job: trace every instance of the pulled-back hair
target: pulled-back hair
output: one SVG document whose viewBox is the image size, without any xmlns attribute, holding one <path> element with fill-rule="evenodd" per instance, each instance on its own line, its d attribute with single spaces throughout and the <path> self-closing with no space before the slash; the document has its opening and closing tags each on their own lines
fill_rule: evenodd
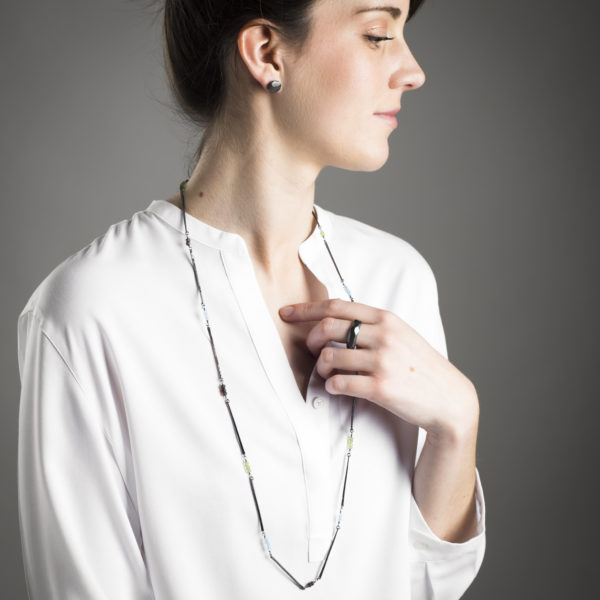
<svg viewBox="0 0 600 600">
<path fill-rule="evenodd" d="M 228 82 L 229 62 L 237 49 L 237 39 L 239 32 L 245 24 L 254 19 L 264 19 L 273 23 L 273 27 L 290 47 L 300 51 L 311 30 L 311 11 L 317 0 L 165 0 L 163 27 L 165 63 L 170 87 L 179 107 L 180 114 L 201 128 L 206 127 L 218 118 L 224 107 Z M 424 0 L 411 0 L 407 22 L 415 13 Z M 201 148 L 195 153 L 198 159 Z"/>
</svg>

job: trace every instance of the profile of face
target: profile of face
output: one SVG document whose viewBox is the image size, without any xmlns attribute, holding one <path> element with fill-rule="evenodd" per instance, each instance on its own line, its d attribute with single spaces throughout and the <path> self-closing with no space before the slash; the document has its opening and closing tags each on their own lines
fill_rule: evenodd
<svg viewBox="0 0 600 600">
<path fill-rule="evenodd" d="M 328 165 L 349 170 L 372 171 L 379 169 L 387 160 L 389 152 L 388 138 L 395 125 L 375 114 L 400 108 L 403 91 L 420 88 L 425 81 L 425 75 L 409 49 L 403 35 L 409 8 L 409 0 L 317 0 L 313 9 L 313 24 L 309 37 L 301 51 L 296 54 L 286 52 L 281 54 L 281 71 L 273 70 L 264 73 L 257 69 L 254 74 L 257 79 L 264 77 L 265 84 L 272 79 L 282 80 L 282 89 L 270 99 L 274 127 L 277 133 L 298 159 L 314 164 L 319 169 Z M 387 10 L 365 10 L 383 5 L 389 6 Z"/>
</svg>

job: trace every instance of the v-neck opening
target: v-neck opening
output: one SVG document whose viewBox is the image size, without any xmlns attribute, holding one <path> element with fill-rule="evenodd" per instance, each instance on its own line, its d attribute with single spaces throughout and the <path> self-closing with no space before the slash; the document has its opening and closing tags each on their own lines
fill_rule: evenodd
<svg viewBox="0 0 600 600">
<path fill-rule="evenodd" d="M 244 238 L 239 234 L 222 230 L 207 223 L 191 215 L 186 211 L 186 223 L 191 239 L 220 250 L 222 263 L 228 275 L 237 303 L 247 325 L 248 331 L 267 376 L 272 381 L 283 376 L 287 383 L 284 387 L 288 391 L 292 386 L 296 398 L 302 399 L 302 405 L 307 407 L 311 382 L 315 376 L 316 361 L 310 374 L 306 394 L 303 394 L 296 380 L 294 370 L 287 354 L 283 340 L 271 315 L 260 285 Z M 314 226 L 311 232 L 298 246 L 298 256 L 303 263 L 326 289 L 328 298 L 332 297 L 330 274 L 334 268 L 322 238 L 319 226 L 313 219 Z M 239 273 L 232 274 L 242 255 L 246 264 L 252 270 L 251 284 L 256 297 L 260 299 L 260 313 L 269 320 L 262 322 L 267 329 L 268 334 L 254 326 L 256 315 L 249 312 L 247 304 L 250 296 L 245 285 L 243 290 L 232 282 L 238 280 Z M 166 200 L 162 199 L 152 201 L 148 209 L 183 234 L 185 230 L 181 208 Z M 313 202 L 319 223 L 328 242 L 333 238 L 330 216 L 327 211 Z M 269 346 L 257 343 L 257 335 L 259 339 L 270 338 L 277 348 L 278 359 L 272 362 L 267 358 L 269 354 Z M 275 374 L 264 363 L 278 364 L 285 373 Z M 275 387 L 279 396 L 283 392 L 281 384 Z"/>
<path fill-rule="evenodd" d="M 247 331 L 267 377 L 276 394 L 285 405 L 292 399 L 291 404 L 296 406 L 292 422 L 296 422 L 309 404 L 310 386 L 315 376 L 316 362 L 311 372 L 306 395 L 298 386 L 292 365 L 288 358 L 283 340 L 271 315 L 260 285 L 244 238 L 239 234 L 221 230 L 185 212 L 187 227 L 191 239 L 218 250 L 236 302 L 246 324 Z M 313 220 L 314 226 L 311 232 L 298 246 L 298 256 L 303 263 L 326 289 L 328 298 L 338 297 L 333 290 L 337 282 L 342 293 L 341 283 L 326 248 L 318 224 Z M 166 200 L 161 199 L 152 201 L 147 209 L 184 235 L 185 229 L 181 208 Z M 320 226 L 328 243 L 333 239 L 332 220 L 327 210 L 313 203 Z"/>
<path fill-rule="evenodd" d="M 221 258 L 234 292 L 238 306 L 244 317 L 253 344 L 267 376 L 271 382 L 278 396 L 283 397 L 289 396 L 292 389 L 296 398 L 300 399 L 303 407 L 308 405 L 309 391 L 316 372 L 316 360 L 309 377 L 306 395 L 299 387 L 281 335 L 269 311 L 268 305 L 259 283 L 251 258 L 246 250 L 245 255 L 245 261 L 251 272 L 251 277 L 245 280 L 238 278 L 239 274 L 234 273 L 236 262 L 225 253 L 221 251 Z M 332 297 L 330 281 L 315 269 L 315 263 L 308 263 L 300 256 L 303 263 L 326 289 L 328 299 Z M 276 354 L 272 352 L 274 345 L 277 349 Z M 294 404 L 299 404 L 298 400 L 294 400 Z"/>
</svg>

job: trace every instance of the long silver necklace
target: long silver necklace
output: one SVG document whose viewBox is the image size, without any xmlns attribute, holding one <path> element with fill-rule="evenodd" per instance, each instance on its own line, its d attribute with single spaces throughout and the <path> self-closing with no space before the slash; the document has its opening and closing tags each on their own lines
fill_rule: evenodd
<svg viewBox="0 0 600 600">
<path fill-rule="evenodd" d="M 264 545 L 270 557 L 295 584 L 299 589 L 305 589 L 311 587 L 321 578 L 334 543 L 341 525 L 342 513 L 344 505 L 348 469 L 353 445 L 353 426 L 356 398 L 352 397 L 352 407 L 349 434 L 347 438 L 345 457 L 345 471 L 341 503 L 333 536 L 326 554 L 319 568 L 315 579 L 303 585 L 273 556 L 268 539 L 266 535 L 260 510 L 254 486 L 254 480 L 230 405 L 216 352 L 210 324 L 199 281 L 187 225 L 185 207 L 184 192 L 188 179 L 180 182 L 180 194 L 186 239 L 186 243 L 189 249 L 196 284 L 199 292 L 203 314 L 205 319 L 218 376 L 219 391 L 223 398 L 231 420 L 236 439 L 240 449 L 243 466 L 248 476 L 251 491 L 257 514 Z M 354 301 L 349 289 L 343 279 L 327 243 L 324 232 L 318 220 L 315 208 L 313 206 L 313 214 L 326 248 L 338 274 L 343 287 L 352 302 Z"/>
</svg>

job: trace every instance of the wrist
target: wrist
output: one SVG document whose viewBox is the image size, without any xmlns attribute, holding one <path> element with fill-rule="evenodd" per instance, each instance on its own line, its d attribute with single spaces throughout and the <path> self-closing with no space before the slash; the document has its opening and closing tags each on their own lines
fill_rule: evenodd
<svg viewBox="0 0 600 600">
<path fill-rule="evenodd" d="M 479 406 L 478 397 L 475 389 L 470 380 L 468 388 L 460 397 L 454 396 L 452 402 L 452 410 L 438 422 L 428 430 L 428 438 L 431 443 L 455 446 L 473 443 L 471 442 L 477 438 L 479 419 Z"/>
</svg>

